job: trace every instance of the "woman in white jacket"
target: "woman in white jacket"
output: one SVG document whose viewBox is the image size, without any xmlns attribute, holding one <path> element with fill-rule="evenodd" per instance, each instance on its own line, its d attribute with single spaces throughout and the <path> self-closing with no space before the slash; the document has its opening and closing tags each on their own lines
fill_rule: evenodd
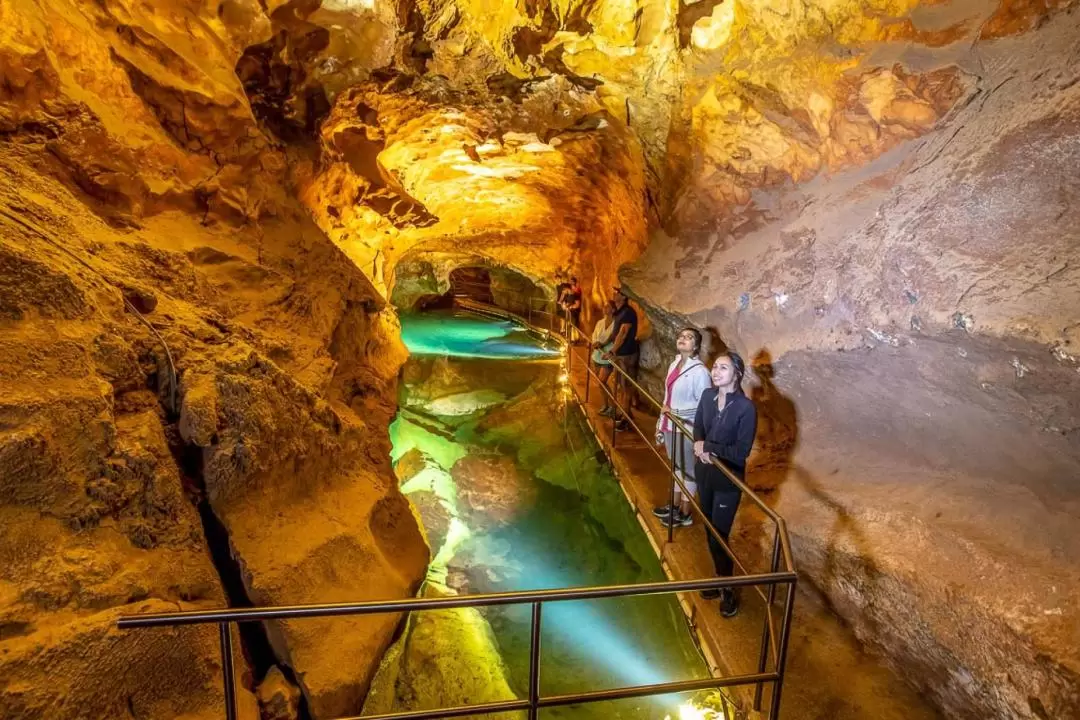
<svg viewBox="0 0 1080 720">
<path fill-rule="evenodd" d="M 595 325 L 592 337 L 592 346 L 600 345 L 592 354 L 591 358 L 596 368 L 600 383 L 606 387 L 613 370 L 611 361 L 604 358 L 604 354 L 611 350 L 612 346 L 610 342 L 605 343 L 611 333 L 613 322 L 613 316 L 616 309 L 614 302 L 608 301 L 604 308 L 604 313 Z M 601 411 L 601 415 L 613 409 L 608 400 L 608 394 L 604 392 L 604 405 Z"/>
<path fill-rule="evenodd" d="M 711 386 L 711 375 L 699 357 L 702 341 L 702 333 L 694 328 L 685 328 L 678 332 L 676 340 L 678 354 L 669 367 L 666 375 L 664 409 L 679 418 L 692 429 L 696 411 L 703 392 Z M 669 461 L 674 460 L 676 471 L 691 496 L 684 496 L 677 483 L 674 490 L 675 506 L 656 507 L 653 512 L 665 525 L 688 526 L 693 522 L 690 512 L 690 497 L 695 496 L 693 438 L 678 430 L 663 412 L 656 425 L 656 443 L 665 445 Z"/>
</svg>

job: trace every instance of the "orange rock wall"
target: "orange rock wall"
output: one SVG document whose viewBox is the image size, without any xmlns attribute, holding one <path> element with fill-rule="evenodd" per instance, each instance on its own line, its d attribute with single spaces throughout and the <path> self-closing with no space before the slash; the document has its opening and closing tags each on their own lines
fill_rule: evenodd
<svg viewBox="0 0 1080 720">
<path fill-rule="evenodd" d="M 305 202 L 327 232 L 388 296 L 394 290 L 398 265 L 420 259 L 442 266 L 441 282 L 455 266 L 480 263 L 512 269 L 552 289 L 558 273 L 577 273 L 597 304 L 614 284 L 619 266 L 639 256 L 645 244 L 644 176 L 639 145 L 618 121 L 563 82 L 552 79 L 515 100 L 467 91 L 452 91 L 441 82 L 400 75 L 384 82 L 358 86 L 340 95 L 322 130 L 323 151 L 318 169 L 304 193 Z"/>
<path fill-rule="evenodd" d="M 394 410 L 395 376 L 404 357 L 394 317 L 370 283 L 312 222 L 289 184 L 287 151 L 257 123 L 234 67 L 248 45 L 265 41 L 272 25 L 257 2 L 177 3 L 153 9 L 137 3 L 40 1 L 0 7 L 0 226 L 0 342 L 4 348 L 0 362 L 0 504 L 5 530 L 0 540 L 1 716 L 15 718 L 222 716 L 220 666 L 213 628 L 120 634 L 113 625 L 119 614 L 221 606 L 225 600 L 192 500 L 204 496 L 226 529 L 248 598 L 260 604 L 398 597 L 413 594 L 426 568 L 428 550 L 389 467 L 387 425 Z M 349 624 L 347 634 L 317 622 L 270 628 L 277 661 L 300 673 L 311 709 L 328 717 L 358 712 L 369 680 L 398 620 L 387 616 Z M 244 693 L 245 718 L 256 714 L 251 696 Z M 239 666 L 237 675 L 252 690 L 250 672 Z"/>
</svg>

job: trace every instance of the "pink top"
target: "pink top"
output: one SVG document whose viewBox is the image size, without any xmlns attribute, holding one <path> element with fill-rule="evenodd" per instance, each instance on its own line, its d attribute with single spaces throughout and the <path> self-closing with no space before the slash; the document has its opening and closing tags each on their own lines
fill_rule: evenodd
<svg viewBox="0 0 1080 720">
<path fill-rule="evenodd" d="M 664 406 L 669 406 L 672 398 L 673 386 L 680 376 L 681 362 L 672 369 L 667 378 L 665 384 L 666 388 L 665 393 Z M 660 431 L 664 432 L 671 430 L 669 417 L 665 414 L 661 419 Z"/>
</svg>

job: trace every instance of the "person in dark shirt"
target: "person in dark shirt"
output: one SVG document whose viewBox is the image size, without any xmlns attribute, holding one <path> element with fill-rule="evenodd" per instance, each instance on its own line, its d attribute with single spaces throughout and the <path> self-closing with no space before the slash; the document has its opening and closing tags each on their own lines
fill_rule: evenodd
<svg viewBox="0 0 1080 720">
<path fill-rule="evenodd" d="M 744 360 L 736 353 L 730 352 L 717 358 L 712 367 L 711 374 L 714 387 L 704 391 L 699 402 L 694 424 L 695 475 L 702 509 L 718 533 L 729 546 L 730 533 L 741 498 L 741 490 L 713 462 L 717 460 L 741 480 L 745 477 L 745 468 L 756 434 L 757 418 L 755 405 L 743 392 L 741 384 L 745 369 Z M 733 573 L 733 561 L 713 535 L 708 533 L 708 543 L 718 577 L 727 577 Z M 701 594 L 707 598 L 720 597 L 720 613 L 726 617 L 734 616 L 739 610 L 739 600 L 734 590 L 726 588 L 720 591 L 706 591 Z"/>
<path fill-rule="evenodd" d="M 565 316 L 574 327 L 580 329 L 580 320 L 583 297 L 583 291 L 578 281 L 577 277 L 571 277 L 570 285 L 561 295 L 560 304 L 564 310 Z M 570 329 L 566 327 L 564 335 L 568 340 L 573 340 Z"/>
<path fill-rule="evenodd" d="M 610 360 L 630 378 L 636 380 L 638 374 L 640 346 L 637 339 L 638 319 L 636 311 L 630 306 L 627 296 L 621 288 L 616 287 L 613 299 L 616 305 L 610 340 L 612 347 L 603 357 Z M 631 383 L 627 382 L 624 376 L 621 372 L 617 378 L 616 393 L 622 395 L 624 403 L 629 410 L 634 408 L 637 395 Z M 616 422 L 616 429 L 624 430 L 629 427 L 625 419 L 620 417 Z M 612 408 L 610 416 L 615 417 L 619 415 L 617 408 Z"/>
<path fill-rule="evenodd" d="M 564 280 L 562 274 L 557 274 L 555 279 L 560 280 L 556 286 L 556 297 L 554 305 L 551 308 L 551 313 L 556 317 L 560 318 L 564 317 L 564 304 L 566 296 L 572 284 Z"/>
</svg>

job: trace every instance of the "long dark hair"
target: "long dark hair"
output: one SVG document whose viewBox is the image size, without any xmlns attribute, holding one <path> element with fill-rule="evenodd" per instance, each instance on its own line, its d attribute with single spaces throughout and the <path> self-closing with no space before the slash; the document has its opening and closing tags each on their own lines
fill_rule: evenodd
<svg viewBox="0 0 1080 720">
<path fill-rule="evenodd" d="M 745 374 L 745 362 L 741 356 L 736 352 L 732 350 L 728 350 L 727 352 L 723 353 L 720 357 L 726 356 L 730 359 L 735 370 L 736 376 L 735 384 L 736 388 L 741 390 L 741 384 Z"/>
<path fill-rule="evenodd" d="M 687 326 L 681 329 L 677 332 L 676 337 L 687 332 L 691 333 L 693 337 L 693 348 L 692 357 L 698 357 L 702 348 L 703 336 L 701 332 L 696 328 Z"/>
</svg>

